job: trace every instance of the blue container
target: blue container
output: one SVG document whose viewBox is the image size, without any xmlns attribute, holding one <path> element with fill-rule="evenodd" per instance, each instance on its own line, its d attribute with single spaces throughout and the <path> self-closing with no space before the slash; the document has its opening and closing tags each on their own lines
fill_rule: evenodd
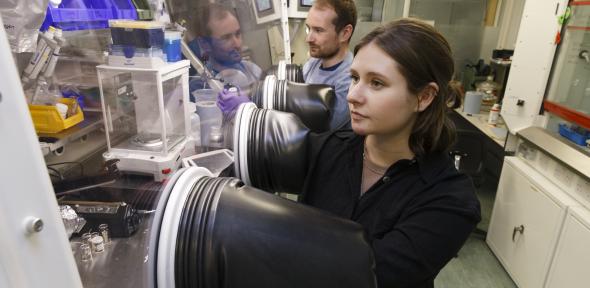
<svg viewBox="0 0 590 288">
<path fill-rule="evenodd" d="M 162 49 L 164 44 L 164 32 L 162 28 L 150 28 L 146 29 L 136 28 L 130 28 L 110 27 L 113 45 L 117 45 L 132 46 L 138 48 L 158 48 Z"/>
<path fill-rule="evenodd" d="M 97 29 L 103 29 L 108 28 L 108 19 L 128 19 L 137 20 L 137 13 L 133 5 L 130 0 L 65 0 L 56 8 L 49 5 L 47 9 L 46 17 L 40 29 L 42 31 L 46 31 L 50 25 L 65 31 Z"/>
<path fill-rule="evenodd" d="M 113 10 L 114 18 L 115 19 L 128 19 L 137 20 L 138 18 L 136 9 L 132 2 L 129 0 L 110 0 L 113 2 L 114 6 Z"/>
<path fill-rule="evenodd" d="M 165 33 L 164 48 L 164 52 L 167 57 L 167 62 L 176 62 L 182 59 L 181 52 L 181 33 L 173 31 L 166 31 Z"/>
<path fill-rule="evenodd" d="M 564 137 L 579 145 L 586 146 L 586 140 L 590 139 L 590 132 L 588 131 L 577 131 L 565 124 L 559 124 L 559 134 Z"/>
</svg>

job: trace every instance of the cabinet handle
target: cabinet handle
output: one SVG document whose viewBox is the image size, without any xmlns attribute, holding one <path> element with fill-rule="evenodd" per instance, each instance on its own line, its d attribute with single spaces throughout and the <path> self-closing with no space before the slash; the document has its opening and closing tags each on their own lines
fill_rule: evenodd
<svg viewBox="0 0 590 288">
<path fill-rule="evenodd" d="M 513 230 L 512 239 L 513 242 L 515 242 L 516 233 L 519 232 L 521 234 L 523 234 L 525 227 L 522 225 L 518 226 L 515 226 Z"/>
</svg>

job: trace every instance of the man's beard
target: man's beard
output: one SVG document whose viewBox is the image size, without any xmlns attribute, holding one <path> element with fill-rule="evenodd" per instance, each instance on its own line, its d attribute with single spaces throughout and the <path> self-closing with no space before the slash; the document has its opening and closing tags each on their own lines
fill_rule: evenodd
<svg viewBox="0 0 590 288">
<path fill-rule="evenodd" d="M 213 54 L 213 58 L 219 63 L 225 66 L 233 65 L 241 62 L 242 58 L 240 53 L 236 50 L 231 51 L 227 53 L 232 55 L 223 55 L 224 56 L 222 57 L 218 57 L 222 55 L 217 55 Z"/>
<path fill-rule="evenodd" d="M 328 59 L 334 57 L 339 51 L 338 47 L 335 47 L 334 49 L 327 51 L 318 50 L 315 54 L 315 55 L 311 52 L 312 50 L 310 49 L 310 56 L 321 59 Z"/>
</svg>

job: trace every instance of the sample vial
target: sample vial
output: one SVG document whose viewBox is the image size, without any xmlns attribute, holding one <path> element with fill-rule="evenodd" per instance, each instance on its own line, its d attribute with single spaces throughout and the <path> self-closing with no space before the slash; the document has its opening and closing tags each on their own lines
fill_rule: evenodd
<svg viewBox="0 0 590 288">
<path fill-rule="evenodd" d="M 110 238 L 108 226 L 107 224 L 101 224 L 98 226 L 100 234 L 103 238 L 104 244 L 110 244 Z"/>
<path fill-rule="evenodd" d="M 92 245 L 92 252 L 96 253 L 100 253 L 104 251 L 104 244 L 103 237 L 99 235 L 96 235 L 90 239 L 90 241 Z"/>
<path fill-rule="evenodd" d="M 86 244 L 91 245 L 90 241 L 91 235 L 91 233 L 85 233 L 83 234 L 82 234 L 81 238 L 82 244 Z"/>
<path fill-rule="evenodd" d="M 90 245 L 86 243 L 82 243 L 80 246 L 81 257 L 81 261 L 85 262 L 92 261 L 92 251 Z"/>
</svg>

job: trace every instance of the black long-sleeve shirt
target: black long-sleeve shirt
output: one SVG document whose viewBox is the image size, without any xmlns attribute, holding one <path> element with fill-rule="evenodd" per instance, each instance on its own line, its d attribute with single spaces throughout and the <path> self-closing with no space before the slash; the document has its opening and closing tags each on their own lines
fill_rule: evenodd
<svg viewBox="0 0 590 288">
<path fill-rule="evenodd" d="M 301 201 L 310 205 L 360 223 L 366 230 L 375 254 L 377 280 L 380 287 L 433 287 L 434 279 L 438 273 L 458 252 L 480 219 L 480 209 L 474 188 L 469 178 L 456 170 L 449 156 L 445 153 L 420 157 L 413 160 L 401 160 L 393 164 L 387 171 L 383 177 L 361 196 L 360 192 L 362 169 L 363 137 L 356 135 L 350 131 L 342 131 L 312 140 L 309 170 L 305 182 Z"/>
</svg>

